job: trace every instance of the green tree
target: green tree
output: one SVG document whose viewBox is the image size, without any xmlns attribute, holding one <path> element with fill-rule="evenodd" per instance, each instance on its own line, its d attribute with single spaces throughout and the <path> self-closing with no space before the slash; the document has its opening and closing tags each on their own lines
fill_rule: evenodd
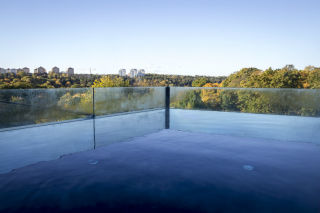
<svg viewBox="0 0 320 213">
<path fill-rule="evenodd" d="M 124 78 L 120 77 L 113 77 L 113 78 L 109 76 L 105 76 L 101 78 L 96 80 L 93 85 L 92 87 L 126 87 L 130 86 L 129 80 L 125 80 Z"/>
<path fill-rule="evenodd" d="M 249 80 L 252 75 L 259 75 L 262 71 L 256 68 L 244 68 L 237 72 L 232 74 L 225 80 L 223 82 L 222 86 L 225 87 L 232 87 L 236 88 L 241 87 L 245 87 L 242 85 L 246 85 L 248 80 Z"/>
<path fill-rule="evenodd" d="M 192 87 L 203 87 L 207 82 L 208 84 L 208 80 L 206 78 L 202 77 L 203 78 L 199 78 L 193 81 L 192 83 Z"/>
</svg>

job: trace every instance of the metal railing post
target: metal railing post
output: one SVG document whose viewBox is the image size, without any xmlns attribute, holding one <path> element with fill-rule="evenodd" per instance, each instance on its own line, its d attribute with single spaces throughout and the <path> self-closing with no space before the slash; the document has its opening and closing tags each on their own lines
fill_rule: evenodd
<svg viewBox="0 0 320 213">
<path fill-rule="evenodd" d="M 95 90 L 96 89 L 92 88 L 92 108 L 93 106 L 92 111 L 92 118 L 95 118 Z"/>
<path fill-rule="evenodd" d="M 94 144 L 93 145 L 93 149 L 96 149 L 96 138 L 95 123 L 95 90 L 96 89 L 92 88 L 92 108 L 93 106 L 92 111 L 93 127 L 93 140 Z"/>
<path fill-rule="evenodd" d="M 165 89 L 165 129 L 170 129 L 170 88 L 168 85 Z"/>
</svg>

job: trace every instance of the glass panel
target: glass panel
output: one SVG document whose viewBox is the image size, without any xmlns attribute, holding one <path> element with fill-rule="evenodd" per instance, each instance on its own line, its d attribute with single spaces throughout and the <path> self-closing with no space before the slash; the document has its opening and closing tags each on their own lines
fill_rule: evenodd
<svg viewBox="0 0 320 213">
<path fill-rule="evenodd" d="M 0 173 L 5 173 L 17 168 L 38 162 L 55 159 L 63 155 L 86 150 L 93 149 L 94 145 L 94 138 L 93 119 L 87 119 L 89 120 L 84 120 L 60 123 L 52 125 L 38 125 L 33 127 L 27 128 L 12 129 L 7 131 L 0 131 Z"/>
<path fill-rule="evenodd" d="M 249 137 L 255 137 L 281 140 L 319 143 L 320 133 L 320 90 L 292 89 L 245 89 L 223 88 L 171 88 L 170 128 L 174 129 L 219 134 L 231 135 Z"/>
<path fill-rule="evenodd" d="M 104 115 L 122 112 L 128 112 L 142 110 L 160 108 L 164 108 L 165 104 L 165 88 L 161 87 L 153 88 L 144 88 L 146 87 L 136 88 L 129 87 L 125 88 L 95 88 L 95 114 L 99 116 L 100 115 Z"/>
<path fill-rule="evenodd" d="M 165 105 L 165 88 L 161 87 L 155 88 L 95 88 L 95 112 L 98 116 L 95 120 L 96 144 L 99 146 L 121 141 L 128 139 L 132 137 L 141 136 L 146 134 L 164 129 L 165 121 L 164 111 L 163 109 Z M 100 116 L 103 115 L 109 115 L 112 114 L 112 116 Z M 131 112 L 129 113 L 123 113 L 125 112 Z"/>
<path fill-rule="evenodd" d="M 1 106 L 0 111 L 1 118 L 0 143 L 0 173 L 7 172 L 13 169 L 40 161 L 55 159 L 62 155 L 90 149 L 104 145 L 125 140 L 136 136 L 140 136 L 163 129 L 165 122 L 164 109 L 165 95 L 165 88 L 101 88 L 95 89 L 95 96 L 96 100 L 93 104 L 93 99 L 92 88 L 85 89 L 42 89 L 20 90 L 0 90 L 0 102 Z M 94 119 L 79 120 L 78 118 L 92 118 L 92 114 L 94 110 L 94 104 L 98 116 Z M 30 124 L 48 123 L 43 125 L 30 125 Z M 24 128 L 7 128 L 10 127 L 19 127 L 20 125 Z M 54 121 L 65 121 L 56 123 Z"/>
<path fill-rule="evenodd" d="M 92 105 L 92 89 L 88 88 L 81 89 L 38 89 L 16 90 L 0 90 L 0 128 L 4 128 L 51 122 L 61 121 L 89 117 L 92 115 L 93 108 Z"/>
<path fill-rule="evenodd" d="M 244 112 L 253 113 L 288 115 L 308 116 L 319 117 L 320 115 L 320 90 L 296 89 L 254 89 L 241 88 L 236 89 L 234 88 L 183 88 L 173 87 L 171 90 L 171 108 L 188 109 L 199 109 L 219 111 Z"/>
<path fill-rule="evenodd" d="M 157 110 L 143 111 L 132 113 L 122 113 L 118 115 L 99 117 L 95 119 L 95 127 L 96 143 L 97 147 L 117 142 L 121 142 L 133 137 L 141 136 L 158 131 L 164 129 L 165 121 L 165 110 L 163 109 L 161 110 Z"/>
</svg>

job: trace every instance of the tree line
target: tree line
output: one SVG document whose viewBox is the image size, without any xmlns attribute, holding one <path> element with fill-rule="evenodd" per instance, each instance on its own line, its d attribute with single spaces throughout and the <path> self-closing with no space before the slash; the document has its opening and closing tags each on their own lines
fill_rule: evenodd
<svg viewBox="0 0 320 213">
<path fill-rule="evenodd" d="M 142 87 L 175 86 L 186 87 L 197 86 L 196 82 L 202 82 L 202 81 L 214 83 L 220 83 L 227 77 L 221 76 L 222 77 L 196 76 L 172 75 L 147 74 L 142 77 L 131 78 L 127 77 L 121 77 L 117 75 L 101 75 L 79 74 L 72 75 L 64 74 L 56 74 L 52 73 L 46 74 L 27 74 L 23 72 L 19 72 L 18 74 L 10 73 L 0 74 L 0 89 L 18 89 L 41 88 L 76 88 L 99 87 Z"/>
<path fill-rule="evenodd" d="M 221 83 L 207 83 L 204 81 L 198 81 L 200 88 L 185 90 L 177 90 L 172 97 L 171 107 L 186 109 L 200 109 L 220 111 L 245 112 L 256 113 L 286 115 L 313 116 L 320 117 L 320 95 L 319 90 L 304 90 L 307 89 L 320 89 L 320 68 L 309 66 L 302 70 L 298 70 L 292 65 L 288 65 L 280 69 L 274 69 L 270 68 L 264 71 L 254 68 L 245 68 L 232 74 Z M 287 88 L 298 88 L 302 90 L 291 90 Z M 273 89 L 263 89 L 265 88 L 275 88 Z M 211 89 L 208 87 L 217 87 Z M 251 89 L 253 88 L 261 88 L 259 89 Z"/>
<path fill-rule="evenodd" d="M 210 87 L 223 87 L 246 88 L 298 88 L 313 89 L 320 88 L 320 67 L 308 66 L 301 70 L 296 69 L 293 65 L 287 65 L 280 69 L 274 69 L 270 68 L 263 70 L 256 68 L 244 68 L 239 71 L 232 74 L 227 77 L 223 76 L 214 77 L 206 76 L 165 75 L 153 74 L 147 74 L 142 77 L 133 78 L 125 77 L 121 77 L 117 75 L 101 75 L 77 74 L 73 75 L 48 73 L 50 74 L 27 74 L 23 72 L 16 74 L 12 73 L 0 74 L 0 89 L 16 89 L 39 88 L 75 88 L 98 87 L 150 87 L 167 86 L 190 87 L 202 87 L 206 85 Z"/>
<path fill-rule="evenodd" d="M 0 74 L 0 89 L 19 89 L 42 88 L 80 88 L 91 87 L 96 79 L 102 78 L 100 75 L 78 74 L 73 75 L 63 74 L 56 74 L 52 73 L 48 74 L 27 74 L 23 72 L 19 72 L 18 74 L 10 73 Z"/>
<path fill-rule="evenodd" d="M 269 68 L 264 71 L 256 68 L 244 68 L 237 72 L 232 74 L 225 80 L 223 82 L 221 86 L 224 87 L 232 87 L 239 88 L 237 87 L 248 88 L 296 88 L 315 89 L 320 88 L 320 67 L 308 66 L 301 70 L 296 69 L 293 65 L 287 65 L 280 69 L 275 69 Z"/>
</svg>

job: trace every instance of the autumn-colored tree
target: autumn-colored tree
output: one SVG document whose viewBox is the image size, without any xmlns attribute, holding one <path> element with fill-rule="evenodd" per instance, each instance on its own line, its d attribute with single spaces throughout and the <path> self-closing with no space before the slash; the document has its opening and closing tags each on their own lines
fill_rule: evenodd
<svg viewBox="0 0 320 213">
<path fill-rule="evenodd" d="M 206 78 L 202 77 L 203 78 L 199 78 L 193 81 L 192 84 L 193 87 L 201 87 L 207 83 L 208 83 L 208 80 Z"/>
<path fill-rule="evenodd" d="M 256 68 L 244 68 L 237 72 L 232 74 L 225 80 L 224 81 L 222 86 L 225 87 L 235 87 L 235 88 L 239 87 L 243 87 L 243 85 L 246 85 L 246 81 L 248 81 L 251 76 L 254 75 L 260 74 L 262 71 Z"/>
<path fill-rule="evenodd" d="M 94 82 L 92 87 L 126 87 L 130 86 L 130 84 L 129 80 L 125 80 L 124 78 L 120 77 L 115 77 L 105 76 L 99 79 L 98 79 Z"/>
</svg>

